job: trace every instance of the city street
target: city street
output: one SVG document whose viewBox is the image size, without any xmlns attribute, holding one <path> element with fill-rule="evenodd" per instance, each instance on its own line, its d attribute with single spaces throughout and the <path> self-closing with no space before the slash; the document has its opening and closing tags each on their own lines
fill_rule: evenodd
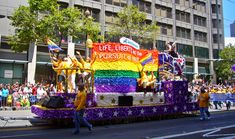
<svg viewBox="0 0 235 139">
<path fill-rule="evenodd" d="M 25 127 L 13 127 L 1 128 L 0 133 L 0 139 L 23 139 L 27 138 L 40 139 L 47 139 L 51 138 L 60 139 L 70 139 L 74 138 L 93 139 L 145 139 L 154 138 L 152 139 L 162 138 L 201 138 L 205 137 L 210 138 L 224 138 L 226 137 L 231 138 L 235 138 L 235 110 L 229 111 L 216 111 L 212 112 L 212 117 L 210 120 L 202 121 L 199 120 L 199 117 L 187 117 L 175 119 L 162 120 L 154 121 L 149 121 L 133 123 L 125 124 L 108 125 L 100 126 L 95 126 L 93 131 L 89 132 L 86 128 L 82 127 L 80 134 L 76 135 L 72 135 L 73 128 L 62 128 L 54 127 L 47 125 L 33 126 Z"/>
</svg>

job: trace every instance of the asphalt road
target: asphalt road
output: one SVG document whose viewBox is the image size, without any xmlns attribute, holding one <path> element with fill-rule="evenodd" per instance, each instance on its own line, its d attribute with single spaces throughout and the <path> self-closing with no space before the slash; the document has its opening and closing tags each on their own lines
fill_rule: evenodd
<svg viewBox="0 0 235 139">
<path fill-rule="evenodd" d="M 161 120 L 155 121 L 149 121 L 134 123 L 113 125 L 95 126 L 93 131 L 89 132 L 86 128 L 82 127 L 79 135 L 72 135 L 73 128 L 62 128 L 46 126 L 17 128 L 5 128 L 0 130 L 0 139 L 62 139 L 75 139 L 79 138 L 86 139 L 147 139 L 151 138 L 155 139 L 162 138 L 181 138 L 198 139 L 206 137 L 207 138 L 235 138 L 235 111 L 224 111 L 222 112 L 218 112 L 212 113 L 212 117 L 210 120 L 202 121 L 199 120 L 199 117 L 188 117 L 176 119 Z"/>
</svg>

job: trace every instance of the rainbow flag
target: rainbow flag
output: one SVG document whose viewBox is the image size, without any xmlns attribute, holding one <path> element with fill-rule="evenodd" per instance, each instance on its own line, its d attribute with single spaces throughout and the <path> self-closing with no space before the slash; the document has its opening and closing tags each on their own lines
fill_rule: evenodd
<svg viewBox="0 0 235 139">
<path fill-rule="evenodd" d="M 49 39 L 47 39 L 47 42 L 49 51 L 54 52 L 58 52 L 63 51 L 61 48 L 52 41 Z"/>
<path fill-rule="evenodd" d="M 152 61 L 153 60 L 152 53 L 150 53 L 148 54 L 140 60 L 141 65 L 143 66 L 148 63 Z"/>
</svg>

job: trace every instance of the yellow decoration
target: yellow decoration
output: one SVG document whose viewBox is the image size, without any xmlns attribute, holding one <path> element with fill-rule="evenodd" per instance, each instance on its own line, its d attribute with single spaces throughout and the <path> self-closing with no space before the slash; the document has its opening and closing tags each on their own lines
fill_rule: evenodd
<svg viewBox="0 0 235 139">
<path fill-rule="evenodd" d="M 128 61 L 120 61 L 110 62 L 106 61 L 108 62 L 94 62 L 93 66 L 92 64 L 93 69 L 100 70 L 128 70 L 136 72 L 139 72 L 139 63 L 135 63 Z M 157 71 L 158 69 L 158 65 L 145 65 L 145 70 L 152 71 Z"/>
<path fill-rule="evenodd" d="M 93 43 L 91 39 L 87 39 L 86 44 L 88 48 L 93 48 Z"/>
</svg>

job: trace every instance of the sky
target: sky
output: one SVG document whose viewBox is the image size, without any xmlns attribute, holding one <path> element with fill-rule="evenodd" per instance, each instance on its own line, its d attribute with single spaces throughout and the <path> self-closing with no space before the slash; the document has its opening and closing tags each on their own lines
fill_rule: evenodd
<svg viewBox="0 0 235 139">
<path fill-rule="evenodd" d="M 224 23 L 224 33 L 225 37 L 230 37 L 230 24 L 234 22 L 235 20 L 235 0 L 222 0 L 223 2 L 223 7 Z"/>
</svg>

